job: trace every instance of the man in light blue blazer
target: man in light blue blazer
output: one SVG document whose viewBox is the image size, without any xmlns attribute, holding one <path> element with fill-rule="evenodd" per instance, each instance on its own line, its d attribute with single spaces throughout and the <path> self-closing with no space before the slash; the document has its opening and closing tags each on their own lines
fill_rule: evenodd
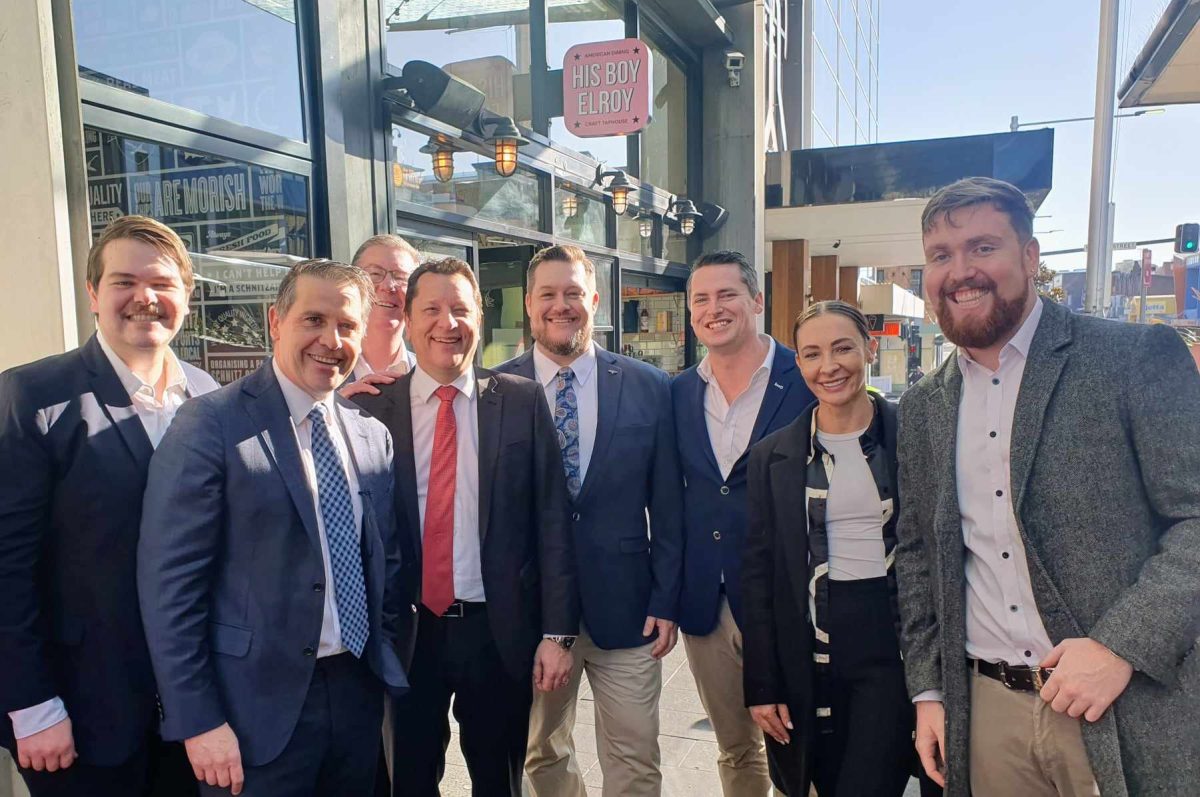
<svg viewBox="0 0 1200 797">
<path fill-rule="evenodd" d="M 161 696 L 164 738 L 183 741 L 203 794 L 296 795 L 361 795 L 373 789 L 385 688 L 401 693 L 408 684 L 394 643 L 398 626 L 412 609 L 396 600 L 400 561 L 394 533 L 392 441 L 385 427 L 333 392 L 355 365 L 372 297 L 372 282 L 359 268 L 331 261 L 311 260 L 297 264 L 285 278 L 269 317 L 275 355 L 255 373 L 185 405 L 152 459 L 144 503 L 138 558 L 138 589 L 146 637 Z"/>
<path fill-rule="evenodd" d="M 593 317 L 599 301 L 593 264 L 578 246 L 558 245 L 539 251 L 528 266 L 526 307 L 536 347 L 496 369 L 538 381 L 554 417 L 568 488 L 582 608 L 582 630 L 574 649 L 574 668 L 567 688 L 534 696 L 526 768 L 535 797 L 586 797 L 572 737 L 581 672 L 586 669 L 596 708 L 597 749 L 603 780 L 603 794 L 612 797 L 655 797 L 661 793 L 657 708 L 662 685 L 661 660 L 674 646 L 683 560 L 682 493 L 668 375 L 648 364 L 603 350 L 592 341 Z"/>
</svg>

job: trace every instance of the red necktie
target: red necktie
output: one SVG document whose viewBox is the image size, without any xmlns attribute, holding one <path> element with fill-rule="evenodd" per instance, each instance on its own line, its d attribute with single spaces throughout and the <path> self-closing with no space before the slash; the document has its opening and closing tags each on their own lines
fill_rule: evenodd
<svg viewBox="0 0 1200 797">
<path fill-rule="evenodd" d="M 459 392 L 454 386 L 443 386 L 434 391 L 440 402 L 437 413 L 428 483 L 423 536 L 422 589 L 422 603 L 437 616 L 441 616 L 455 600 L 453 569 L 454 505 L 457 455 L 456 428 L 453 401 Z"/>
</svg>

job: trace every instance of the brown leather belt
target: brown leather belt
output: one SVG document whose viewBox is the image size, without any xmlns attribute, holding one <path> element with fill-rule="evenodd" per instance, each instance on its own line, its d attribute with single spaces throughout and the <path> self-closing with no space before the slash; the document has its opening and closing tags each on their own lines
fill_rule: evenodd
<svg viewBox="0 0 1200 797">
<path fill-rule="evenodd" d="M 1040 692 L 1045 683 L 1053 672 L 1055 668 L 1043 668 L 1020 665 L 1010 665 L 1003 662 L 993 663 L 967 658 L 968 668 L 984 676 L 1001 682 L 1008 688 L 1020 691 Z"/>
</svg>

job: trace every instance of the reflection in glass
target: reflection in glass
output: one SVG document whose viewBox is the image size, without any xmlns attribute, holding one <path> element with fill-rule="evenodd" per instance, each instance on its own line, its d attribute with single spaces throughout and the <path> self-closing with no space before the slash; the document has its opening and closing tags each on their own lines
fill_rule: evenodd
<svg viewBox="0 0 1200 797">
<path fill-rule="evenodd" d="M 594 263 L 596 280 L 600 301 L 594 319 L 594 327 L 597 333 L 606 332 L 613 330 L 613 260 L 607 257 L 599 256 L 589 256 Z M 603 344 L 607 349 L 612 343 Z M 607 336 L 607 340 L 611 341 L 611 336 Z"/>
<path fill-rule="evenodd" d="M 72 3 L 79 77 L 293 139 L 305 140 L 295 8 L 294 0 L 254 0 L 211 2 L 188 0 L 93 0 Z"/>
<path fill-rule="evenodd" d="M 111 221 L 129 214 L 147 215 L 166 223 L 178 233 L 195 261 L 196 286 L 191 298 L 191 311 L 172 345 L 180 358 L 210 372 L 219 382 L 228 383 L 256 369 L 271 351 L 265 316 L 287 267 L 310 254 L 307 177 L 227 158 L 121 135 L 87 125 L 84 129 L 92 235 L 96 238 Z"/>
<path fill-rule="evenodd" d="M 416 132 L 398 125 L 392 125 L 393 162 L 393 192 L 397 205 L 414 205 L 488 220 L 537 231 L 540 226 L 540 182 L 534 173 L 520 168 L 510 177 L 501 177 L 496 173 L 492 159 L 474 152 L 458 151 L 453 154 L 454 169 L 450 181 L 442 183 L 433 176 L 430 155 L 421 151 L 429 140 Z"/>
<path fill-rule="evenodd" d="M 487 108 L 528 127 L 530 118 L 530 33 L 528 0 L 384 0 L 387 30 L 386 45 L 389 63 L 400 68 L 410 60 L 427 61 L 469 83 L 485 94 Z"/>
<path fill-rule="evenodd" d="M 606 204 L 603 200 L 566 189 L 562 181 L 556 180 L 554 208 L 555 214 L 555 233 L 580 242 L 606 246 L 605 222 L 606 218 Z"/>
<path fill-rule="evenodd" d="M 492 367 L 521 354 L 532 341 L 530 329 L 525 313 L 524 302 L 526 270 L 535 250 L 534 246 L 481 235 L 479 255 L 479 280 L 483 303 L 483 322 L 480 345 L 480 359 L 483 367 Z"/>
<path fill-rule="evenodd" d="M 653 239 L 649 237 L 642 237 L 639 222 L 629 214 L 617 215 L 617 249 L 638 254 L 649 257 L 657 256 L 653 249 Z"/>
<path fill-rule="evenodd" d="M 651 41 L 646 42 L 652 56 L 651 114 L 653 122 L 642 132 L 641 162 L 641 180 L 664 188 L 676 194 L 688 194 L 687 161 L 689 128 L 688 117 L 687 79 L 683 70 Z"/>
</svg>

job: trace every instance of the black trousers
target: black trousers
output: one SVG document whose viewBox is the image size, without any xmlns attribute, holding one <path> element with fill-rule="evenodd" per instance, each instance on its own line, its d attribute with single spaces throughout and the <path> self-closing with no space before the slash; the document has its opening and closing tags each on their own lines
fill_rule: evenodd
<svg viewBox="0 0 1200 797">
<path fill-rule="evenodd" d="M 128 761 L 116 766 L 93 766 L 77 760 L 69 768 L 52 773 L 18 769 L 33 797 L 194 797 L 198 792 L 196 780 L 181 743 L 163 742 L 155 733 Z"/>
<path fill-rule="evenodd" d="M 813 735 L 806 748 L 807 774 L 797 764 L 792 750 L 767 741 L 772 775 L 787 794 L 805 797 L 809 779 L 820 797 L 900 797 L 918 766 L 912 738 L 916 715 L 907 692 L 886 577 L 854 581 L 829 581 L 829 614 L 825 624 L 829 634 L 831 678 L 816 682 L 812 706 L 831 708 L 830 723 Z M 922 795 L 938 794 L 941 790 L 922 776 Z"/>
<path fill-rule="evenodd" d="M 268 764 L 245 768 L 244 797 L 363 797 L 371 794 L 374 786 L 382 723 L 384 692 L 383 684 L 364 662 L 348 653 L 317 659 L 312 680 L 296 727 L 282 753 Z M 229 797 L 229 789 L 201 784 L 200 789 L 203 797 Z"/>
<path fill-rule="evenodd" d="M 410 691 L 393 702 L 394 726 L 393 797 L 438 797 L 450 735 L 448 712 L 452 709 L 459 726 L 460 744 L 469 771 L 474 797 L 519 797 L 527 743 L 529 716 L 532 703 L 532 673 L 515 680 L 501 662 L 489 625 L 485 604 L 471 605 L 465 617 L 436 617 L 421 606 L 413 660 L 409 675 Z"/>
</svg>

